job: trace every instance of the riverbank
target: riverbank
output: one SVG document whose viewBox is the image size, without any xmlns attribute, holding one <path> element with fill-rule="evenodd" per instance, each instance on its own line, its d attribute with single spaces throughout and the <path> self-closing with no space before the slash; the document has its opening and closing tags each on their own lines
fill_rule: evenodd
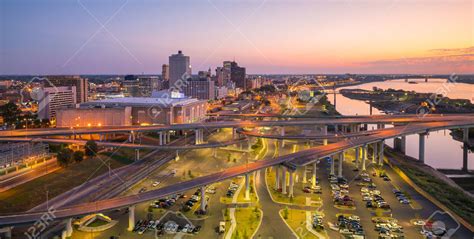
<svg viewBox="0 0 474 239">
<path fill-rule="evenodd" d="M 424 114 L 431 113 L 474 113 L 474 105 L 467 99 L 451 99 L 435 93 L 418 93 L 411 91 L 389 89 L 385 90 L 374 87 L 372 91 L 361 89 L 343 89 L 339 91 L 343 96 L 352 99 L 369 102 L 370 105 L 384 112 L 399 113 Z"/>
</svg>

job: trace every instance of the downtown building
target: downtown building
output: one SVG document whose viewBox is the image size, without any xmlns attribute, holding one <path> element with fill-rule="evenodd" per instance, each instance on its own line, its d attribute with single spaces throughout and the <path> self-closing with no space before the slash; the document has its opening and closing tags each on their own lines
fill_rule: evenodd
<svg viewBox="0 0 474 239">
<path fill-rule="evenodd" d="M 79 103 L 88 102 L 89 86 L 88 79 L 80 77 L 81 76 L 46 76 L 47 80 L 44 81 L 45 85 L 43 86 L 48 87 L 53 87 L 74 86 L 76 90 L 76 102 Z"/>
<path fill-rule="evenodd" d="M 181 91 L 180 87 L 181 83 L 177 81 L 183 80 L 186 80 L 191 77 L 192 73 L 192 71 L 190 63 L 190 57 L 183 54 L 182 51 L 178 51 L 178 53 L 173 55 L 169 56 L 169 88 L 171 89 L 175 89 Z"/>
<path fill-rule="evenodd" d="M 62 87 L 48 87 L 39 89 L 38 95 L 42 96 L 38 103 L 38 118 L 40 119 L 55 120 L 57 111 L 61 109 L 68 108 L 72 108 L 76 106 L 77 102 L 77 97 L 76 93 L 77 91 L 75 86 L 64 86 Z"/>
<path fill-rule="evenodd" d="M 223 68 L 221 69 L 222 73 L 220 71 L 219 74 L 222 74 L 223 79 L 222 80 L 222 84 L 224 85 L 228 85 L 229 81 L 235 83 L 235 87 L 240 88 L 244 90 L 248 89 L 249 87 L 246 80 L 246 70 L 244 67 L 240 67 L 235 61 L 224 61 L 223 64 Z M 216 74 L 218 73 L 216 69 Z"/>
<path fill-rule="evenodd" d="M 200 100 L 193 98 L 188 98 L 179 93 L 175 94 L 167 90 L 153 92 L 153 97 L 130 97 L 107 99 L 95 101 L 91 101 L 81 104 L 78 108 L 72 109 L 65 109 L 58 111 L 58 123 L 57 127 L 80 127 L 103 126 L 149 125 L 165 125 L 200 122 L 206 118 L 207 104 L 207 100 Z"/>
<path fill-rule="evenodd" d="M 126 75 L 123 80 L 122 85 L 123 92 L 125 97 L 150 97 L 153 90 L 158 90 L 161 86 L 161 82 L 158 76 L 144 76 Z"/>
</svg>

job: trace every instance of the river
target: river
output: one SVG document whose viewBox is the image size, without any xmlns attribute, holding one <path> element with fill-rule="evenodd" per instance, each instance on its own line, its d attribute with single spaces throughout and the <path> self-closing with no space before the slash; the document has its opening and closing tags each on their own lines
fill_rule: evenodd
<svg viewBox="0 0 474 239">
<path fill-rule="evenodd" d="M 393 80 L 381 82 L 373 82 L 359 85 L 340 88 L 341 89 L 360 89 L 371 90 L 375 87 L 386 89 L 391 88 L 397 90 L 399 89 L 413 91 L 421 93 L 431 93 L 436 92 L 453 99 L 467 99 L 474 103 L 474 85 L 462 83 L 447 83 L 445 79 L 430 79 L 426 83 L 424 79 L 409 79 L 409 81 L 416 81 L 418 84 L 410 84 L 403 80 Z M 426 139 L 425 152 L 425 163 L 437 169 L 462 169 L 462 143 L 458 141 L 453 140 L 448 129 L 442 131 L 430 132 Z M 370 112 L 369 105 L 363 101 L 350 99 L 339 94 L 336 94 L 336 110 L 344 115 L 369 115 Z M 406 154 L 418 159 L 418 135 L 407 135 Z M 470 152 L 468 156 L 469 161 L 468 166 L 469 170 L 474 170 L 474 153 Z M 328 94 L 328 98 L 334 105 L 334 94 Z M 374 108 L 371 114 L 385 114 Z M 387 140 L 388 146 L 393 146 L 393 140 Z M 372 125 L 368 127 L 376 127 Z"/>
</svg>

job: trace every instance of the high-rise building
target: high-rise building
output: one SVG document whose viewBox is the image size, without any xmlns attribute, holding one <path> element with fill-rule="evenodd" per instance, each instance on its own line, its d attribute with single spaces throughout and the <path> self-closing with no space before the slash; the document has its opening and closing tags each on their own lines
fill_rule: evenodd
<svg viewBox="0 0 474 239">
<path fill-rule="evenodd" d="M 238 64 L 234 61 L 224 61 L 223 66 L 223 82 L 225 85 L 229 81 L 231 81 L 235 83 L 236 87 L 246 90 L 248 88 L 246 80 L 246 69 L 243 67 L 238 66 Z"/>
<path fill-rule="evenodd" d="M 185 80 L 190 77 L 191 77 L 192 73 L 190 62 L 190 57 L 183 54 L 182 51 L 178 51 L 178 53 L 173 55 L 169 56 L 169 88 L 181 91 L 180 86 L 182 84 L 176 83 L 179 79 Z"/>
<path fill-rule="evenodd" d="M 75 107 L 77 102 L 76 91 L 76 86 L 64 86 L 60 87 L 47 87 L 41 89 L 38 95 L 42 96 L 38 103 L 38 119 L 55 119 L 56 113 L 59 109 L 66 108 Z"/>
<path fill-rule="evenodd" d="M 88 101 L 88 93 L 89 89 L 88 79 L 80 77 L 81 76 L 46 76 L 47 80 L 45 82 L 45 87 L 54 87 L 71 86 L 75 86 L 76 88 L 76 98 L 77 96 L 76 102 L 78 103 L 82 103 Z"/>
<path fill-rule="evenodd" d="M 168 81 L 170 76 L 169 73 L 169 65 L 165 64 L 163 64 L 162 67 L 162 78 L 164 81 Z"/>
<path fill-rule="evenodd" d="M 203 100 L 211 100 L 215 99 L 215 83 L 208 77 L 206 78 L 192 79 L 188 79 L 183 87 L 183 91 L 185 95 L 186 96 Z"/>
<path fill-rule="evenodd" d="M 225 86 L 226 84 L 226 82 L 224 82 L 224 71 L 223 67 L 217 67 L 216 70 L 216 74 L 215 79 L 216 77 L 216 82 L 217 86 L 222 87 L 220 86 Z"/>
<path fill-rule="evenodd" d="M 127 97 L 147 97 L 151 96 L 151 92 L 158 89 L 159 87 L 159 78 L 156 76 L 145 76 L 125 75 L 123 83 L 122 81 L 122 86 L 124 91 L 124 95 Z"/>
<path fill-rule="evenodd" d="M 124 96 L 129 97 L 137 97 L 140 95 L 139 88 L 139 78 L 133 75 L 126 75 L 123 80 L 122 85 Z"/>
</svg>

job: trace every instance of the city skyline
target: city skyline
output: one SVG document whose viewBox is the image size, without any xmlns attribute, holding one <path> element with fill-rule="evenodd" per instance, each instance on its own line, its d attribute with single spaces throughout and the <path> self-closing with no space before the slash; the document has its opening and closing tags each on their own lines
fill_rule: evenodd
<svg viewBox="0 0 474 239">
<path fill-rule="evenodd" d="M 248 74 L 306 74 L 317 73 L 430 74 L 473 73 L 472 5 L 472 1 L 434 1 L 428 5 L 421 1 L 363 1 L 359 2 L 349 1 L 326 2 L 320 1 L 247 1 L 234 3 L 215 1 L 182 1 L 178 3 L 169 1 L 106 1 L 99 3 L 88 1 L 49 1 L 40 3 L 32 1 L 7 1 L 0 3 L 1 19 L 1 41 L 0 74 L 160 74 L 162 64 L 167 63 L 169 55 L 181 50 L 191 57 L 191 64 L 194 72 L 220 66 L 224 60 L 235 60 L 245 66 Z"/>
</svg>

